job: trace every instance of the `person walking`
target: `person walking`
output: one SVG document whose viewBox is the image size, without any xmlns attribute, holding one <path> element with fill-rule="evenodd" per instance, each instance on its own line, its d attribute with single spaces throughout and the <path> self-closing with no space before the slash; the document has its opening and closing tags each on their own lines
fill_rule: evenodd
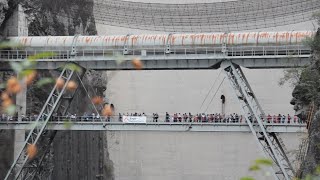
<svg viewBox="0 0 320 180">
<path fill-rule="evenodd" d="M 291 117 L 288 113 L 287 118 L 287 123 L 290 124 L 291 118 Z"/>
<path fill-rule="evenodd" d="M 170 114 L 169 116 L 168 112 L 166 112 L 166 122 L 170 122 Z"/>
</svg>

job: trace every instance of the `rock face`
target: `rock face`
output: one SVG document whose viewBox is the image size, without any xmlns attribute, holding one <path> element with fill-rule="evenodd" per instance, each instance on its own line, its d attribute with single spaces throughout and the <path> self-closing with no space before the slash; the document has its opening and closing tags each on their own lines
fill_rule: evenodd
<svg viewBox="0 0 320 180">
<path fill-rule="evenodd" d="M 320 111 L 317 111 L 315 115 L 309 129 L 309 144 L 307 153 L 304 161 L 302 165 L 302 177 L 306 177 L 307 175 L 314 174 L 316 168 L 319 166 L 320 162 L 320 135 L 319 131 L 320 123 Z"/>
<path fill-rule="evenodd" d="M 8 10 L 9 6 L 8 5 L 8 1 L 6 0 L 0 0 L 0 24 L 2 24 L 5 19 L 5 13 L 4 12 Z"/>
<path fill-rule="evenodd" d="M 317 34 L 313 41 L 310 44 L 313 50 L 313 57 L 311 65 L 304 70 L 303 71 L 300 78 L 299 84 L 294 88 L 292 104 L 295 105 L 295 109 L 300 115 L 303 119 L 306 119 L 311 104 L 314 104 L 314 109 L 315 114 L 312 119 L 308 130 L 309 142 L 307 153 L 304 162 L 302 163 L 299 176 L 304 177 L 308 175 L 313 174 L 315 170 L 320 163 L 320 135 L 319 131 L 320 121 L 320 113 L 319 109 L 320 105 L 320 47 L 320 30 L 318 30 Z"/>
<path fill-rule="evenodd" d="M 63 132 L 58 132 L 54 141 L 51 154 L 54 156 L 49 159 L 48 166 L 54 166 L 52 179 L 97 179 L 97 175 L 103 179 L 113 179 L 113 165 L 106 150 L 107 145 L 103 132 L 96 132 L 67 131 Z M 93 0 L 25 0 L 22 5 L 25 9 L 25 12 L 28 16 L 29 25 L 28 27 L 30 36 L 45 35 L 73 35 L 77 34 L 90 35 L 94 35 L 97 33 L 93 14 Z M 39 88 L 32 86 L 28 88 L 27 97 L 27 114 L 39 113 L 52 87 L 48 86 L 43 88 Z M 93 87 L 89 94 L 103 95 L 106 88 L 106 81 L 103 77 L 102 72 L 87 71 L 86 75 L 88 80 L 83 81 L 88 90 Z M 75 97 L 69 112 L 80 114 L 90 111 L 90 107 L 82 106 L 90 103 L 89 99 L 83 101 L 87 96 L 84 90 L 80 90 L 79 95 Z M 9 18 L 16 5 L 17 0 L 0 0 L 0 23 L 2 30 L 6 19 Z M 7 154 L 12 152 L 12 136 L 3 136 L 9 132 L 0 132 L 0 157 L 11 157 Z M 3 179 L 8 167 L 11 163 L 11 158 L 0 159 L 0 179 Z M 55 76 L 59 72 L 53 72 L 44 71 L 38 73 L 38 78 Z M 1 148 L 3 147 L 11 147 L 9 148 Z"/>
<path fill-rule="evenodd" d="M 56 1 L 48 0 L 31 0 L 25 2 L 24 7 L 26 9 L 26 13 L 29 14 L 30 20 L 29 31 L 29 35 L 72 35 L 79 34 L 94 35 L 97 33 L 94 20 L 93 13 L 93 0 L 54 0 Z"/>
<path fill-rule="evenodd" d="M 4 179 L 6 173 L 11 165 L 13 157 L 14 144 L 13 143 L 14 135 L 14 131 L 2 130 L 0 130 L 0 179 Z"/>
</svg>

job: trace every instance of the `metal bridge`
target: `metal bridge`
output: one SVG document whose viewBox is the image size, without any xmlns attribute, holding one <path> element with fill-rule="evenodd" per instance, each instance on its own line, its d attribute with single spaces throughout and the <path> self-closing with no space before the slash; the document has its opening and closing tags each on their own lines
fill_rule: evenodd
<svg viewBox="0 0 320 180">
<path fill-rule="evenodd" d="M 110 118 L 106 117 L 101 117 L 102 121 L 98 118 L 88 118 L 81 117 L 73 119 L 69 117 L 55 117 L 50 120 L 47 125 L 46 130 L 58 130 L 93 131 L 91 130 L 98 131 L 183 131 L 206 132 L 251 132 L 248 125 L 244 120 L 230 121 L 199 122 L 189 121 L 190 120 L 179 122 L 167 122 L 163 119 L 158 121 L 152 120 L 152 117 L 147 117 L 146 123 L 130 123 L 122 122 L 120 116 L 114 116 Z M 268 132 L 283 133 L 306 133 L 306 124 L 301 122 L 288 122 L 287 120 L 282 123 L 281 122 L 275 123 L 272 119 L 269 123 L 265 121 L 264 122 L 267 128 Z M 30 130 L 37 125 L 36 121 L 30 119 L 30 120 L 15 121 L 13 120 L 4 120 L 0 121 L 0 130 L 8 130 L 12 129 L 17 130 Z"/>
<path fill-rule="evenodd" d="M 170 123 L 160 122 L 159 123 L 153 122 L 145 123 L 143 124 L 139 123 L 133 124 L 135 123 L 109 122 L 48 122 L 46 129 L 49 130 L 63 130 L 86 131 L 182 131 L 205 132 L 251 132 L 248 124 L 244 123 Z M 266 128 L 268 132 L 281 133 L 306 133 L 306 124 L 269 124 Z M 13 129 L 16 130 L 31 130 L 37 124 L 33 122 L 10 122 L 6 123 L 0 122 L 0 129 L 7 130 Z M 258 130 L 258 128 L 255 129 Z"/>
<path fill-rule="evenodd" d="M 30 131 L 18 156 L 14 161 L 5 179 L 32 179 L 38 175 L 43 161 L 55 136 L 57 130 L 63 130 L 63 122 L 51 122 L 50 120 L 53 114 L 60 114 L 66 116 L 70 105 L 79 87 L 73 93 L 66 90 L 67 83 L 72 80 L 81 85 L 86 69 L 103 70 L 135 70 L 130 61 L 134 57 L 138 57 L 142 60 L 145 70 L 194 69 L 212 69 L 222 67 L 226 75 L 243 111 L 247 124 L 209 124 L 179 123 L 175 124 L 157 123 L 135 124 L 113 123 L 106 123 L 101 118 L 99 122 L 77 122 L 70 126 L 71 130 L 85 130 L 85 128 L 93 130 L 115 130 L 119 129 L 138 130 L 163 130 L 200 131 L 219 131 L 224 130 L 235 131 L 247 131 L 251 132 L 265 156 L 271 158 L 274 162 L 272 173 L 275 179 L 282 179 L 289 180 L 294 178 L 295 172 L 286 154 L 284 144 L 276 132 L 288 132 L 293 131 L 298 132 L 303 129 L 304 125 L 295 126 L 271 125 L 265 124 L 261 118 L 265 114 L 240 67 L 255 68 L 275 68 L 300 67 L 310 63 L 311 49 L 305 45 L 303 41 L 314 36 L 315 32 L 301 31 L 293 32 L 214 33 L 200 34 L 137 35 L 111 36 L 83 36 L 13 37 L 9 39 L 11 43 L 22 45 L 23 49 L 18 47 L 0 51 L 0 70 L 12 70 L 8 62 L 20 62 L 25 61 L 29 55 L 34 55 L 40 52 L 55 52 L 52 56 L 37 60 L 37 65 L 34 69 L 57 69 L 67 63 L 75 63 L 84 68 L 80 73 L 67 67 L 63 68 L 59 77 L 66 82 L 61 89 L 55 85 L 37 118 L 34 122 L 14 122 L 0 125 L 4 129 L 17 129 L 24 128 Z M 29 144 L 36 144 L 40 150 L 36 159 L 30 160 L 26 152 Z M 257 123 L 252 123 L 251 118 L 256 119 Z"/>
<path fill-rule="evenodd" d="M 215 69 L 219 68 L 222 61 L 229 60 L 241 66 L 248 68 L 277 68 L 300 67 L 309 64 L 309 59 L 311 55 L 311 49 L 303 43 L 306 38 L 312 38 L 315 32 L 309 31 L 293 31 L 289 32 L 257 32 L 235 33 L 213 33 L 191 34 L 143 35 L 101 36 L 59 36 L 37 37 L 14 37 L 10 38 L 11 42 L 20 47 L 9 50 L 0 50 L 0 70 L 6 70 L 10 69 L 8 62 L 23 62 L 28 56 L 43 52 L 51 52 L 55 55 L 38 60 L 36 69 L 56 69 L 62 66 L 67 62 L 74 62 L 87 69 L 102 70 L 134 70 L 133 65 L 129 62 L 135 57 L 139 57 L 142 61 L 144 65 L 144 70 L 187 69 Z M 23 45 L 23 49 L 19 48 Z"/>
</svg>

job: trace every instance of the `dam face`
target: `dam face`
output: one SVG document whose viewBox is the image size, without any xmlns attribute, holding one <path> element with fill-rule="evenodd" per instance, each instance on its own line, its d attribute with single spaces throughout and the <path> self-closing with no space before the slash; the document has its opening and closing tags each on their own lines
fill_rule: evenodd
<svg viewBox="0 0 320 180">
<path fill-rule="evenodd" d="M 119 131 L 117 132 L 110 132 L 106 133 L 108 144 L 110 157 L 114 163 L 114 173 L 115 179 L 120 180 L 192 180 L 196 179 L 207 180 L 235 180 L 245 176 L 251 175 L 260 180 L 268 180 L 275 179 L 271 176 L 265 176 L 265 172 L 253 173 L 248 171 L 248 169 L 255 159 L 263 158 L 262 152 L 253 137 L 251 133 L 237 132 L 229 133 L 231 132 L 145 132 Z M 285 143 L 287 149 L 288 155 L 291 160 L 295 158 L 295 150 L 297 150 L 303 134 L 295 133 L 279 134 Z"/>
<path fill-rule="evenodd" d="M 251 175 L 260 180 L 269 179 L 275 179 L 271 176 L 265 176 L 265 173 L 252 173 L 247 170 L 255 159 L 263 157 L 262 152 L 251 133 L 219 132 L 151 132 L 113 131 L 105 134 L 107 141 L 110 158 L 114 164 L 114 175 L 117 180 L 191 180 L 197 179 L 204 180 L 234 180 L 244 176 Z M 221 113 L 221 95 L 226 96 L 226 113 L 240 113 L 239 103 L 234 97 L 233 92 L 226 79 L 218 91 L 217 88 L 224 76 L 223 72 L 219 77 L 219 68 L 218 70 L 184 71 L 122 71 L 114 73 L 106 72 L 108 80 L 106 95 L 115 105 L 117 113 L 145 113 L 149 116 L 156 112 L 163 116 L 165 112 L 174 113 Z M 289 85 L 279 86 L 278 82 L 283 75 L 283 69 L 262 69 L 256 70 L 244 69 L 245 74 L 262 107 L 267 114 L 294 114 L 293 108 L 290 104 L 292 89 Z M 124 28 L 105 25 L 97 25 L 98 35 L 127 34 L 158 34 L 171 32 L 158 32 Z M 293 161 L 301 140 L 306 135 L 301 133 L 280 134 L 286 146 L 289 158 Z M 255 31 L 280 31 L 303 30 L 315 30 L 311 21 L 294 25 L 259 29 Z M 195 1 L 167 0 L 162 1 L 154 0 L 151 3 L 204 3 L 213 2 L 214 0 Z M 205 98 L 216 78 L 218 79 L 216 84 L 206 100 Z M 151 2 L 144 0 L 131 0 L 142 2 Z M 217 96 L 212 96 L 217 90 Z M 295 161 L 292 166 L 296 166 Z"/>
</svg>

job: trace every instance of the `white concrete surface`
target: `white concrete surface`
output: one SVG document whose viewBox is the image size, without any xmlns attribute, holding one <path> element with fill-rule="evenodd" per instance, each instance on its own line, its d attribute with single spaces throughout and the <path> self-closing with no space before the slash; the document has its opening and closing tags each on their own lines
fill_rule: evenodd
<svg viewBox="0 0 320 180">
<path fill-rule="evenodd" d="M 235 180 L 248 175 L 253 176 L 257 179 L 262 180 L 273 179 L 273 177 L 265 176 L 265 171 L 254 173 L 248 171 L 248 169 L 255 159 L 264 157 L 251 133 L 205 132 L 201 133 L 181 132 L 139 132 L 120 131 L 116 132 L 108 132 L 107 137 L 110 157 L 114 164 L 115 180 L 192 180 L 196 179 L 203 180 Z M 287 146 L 291 160 L 293 155 L 292 151 L 298 148 L 301 134 L 289 134 L 281 135 Z"/>
</svg>

